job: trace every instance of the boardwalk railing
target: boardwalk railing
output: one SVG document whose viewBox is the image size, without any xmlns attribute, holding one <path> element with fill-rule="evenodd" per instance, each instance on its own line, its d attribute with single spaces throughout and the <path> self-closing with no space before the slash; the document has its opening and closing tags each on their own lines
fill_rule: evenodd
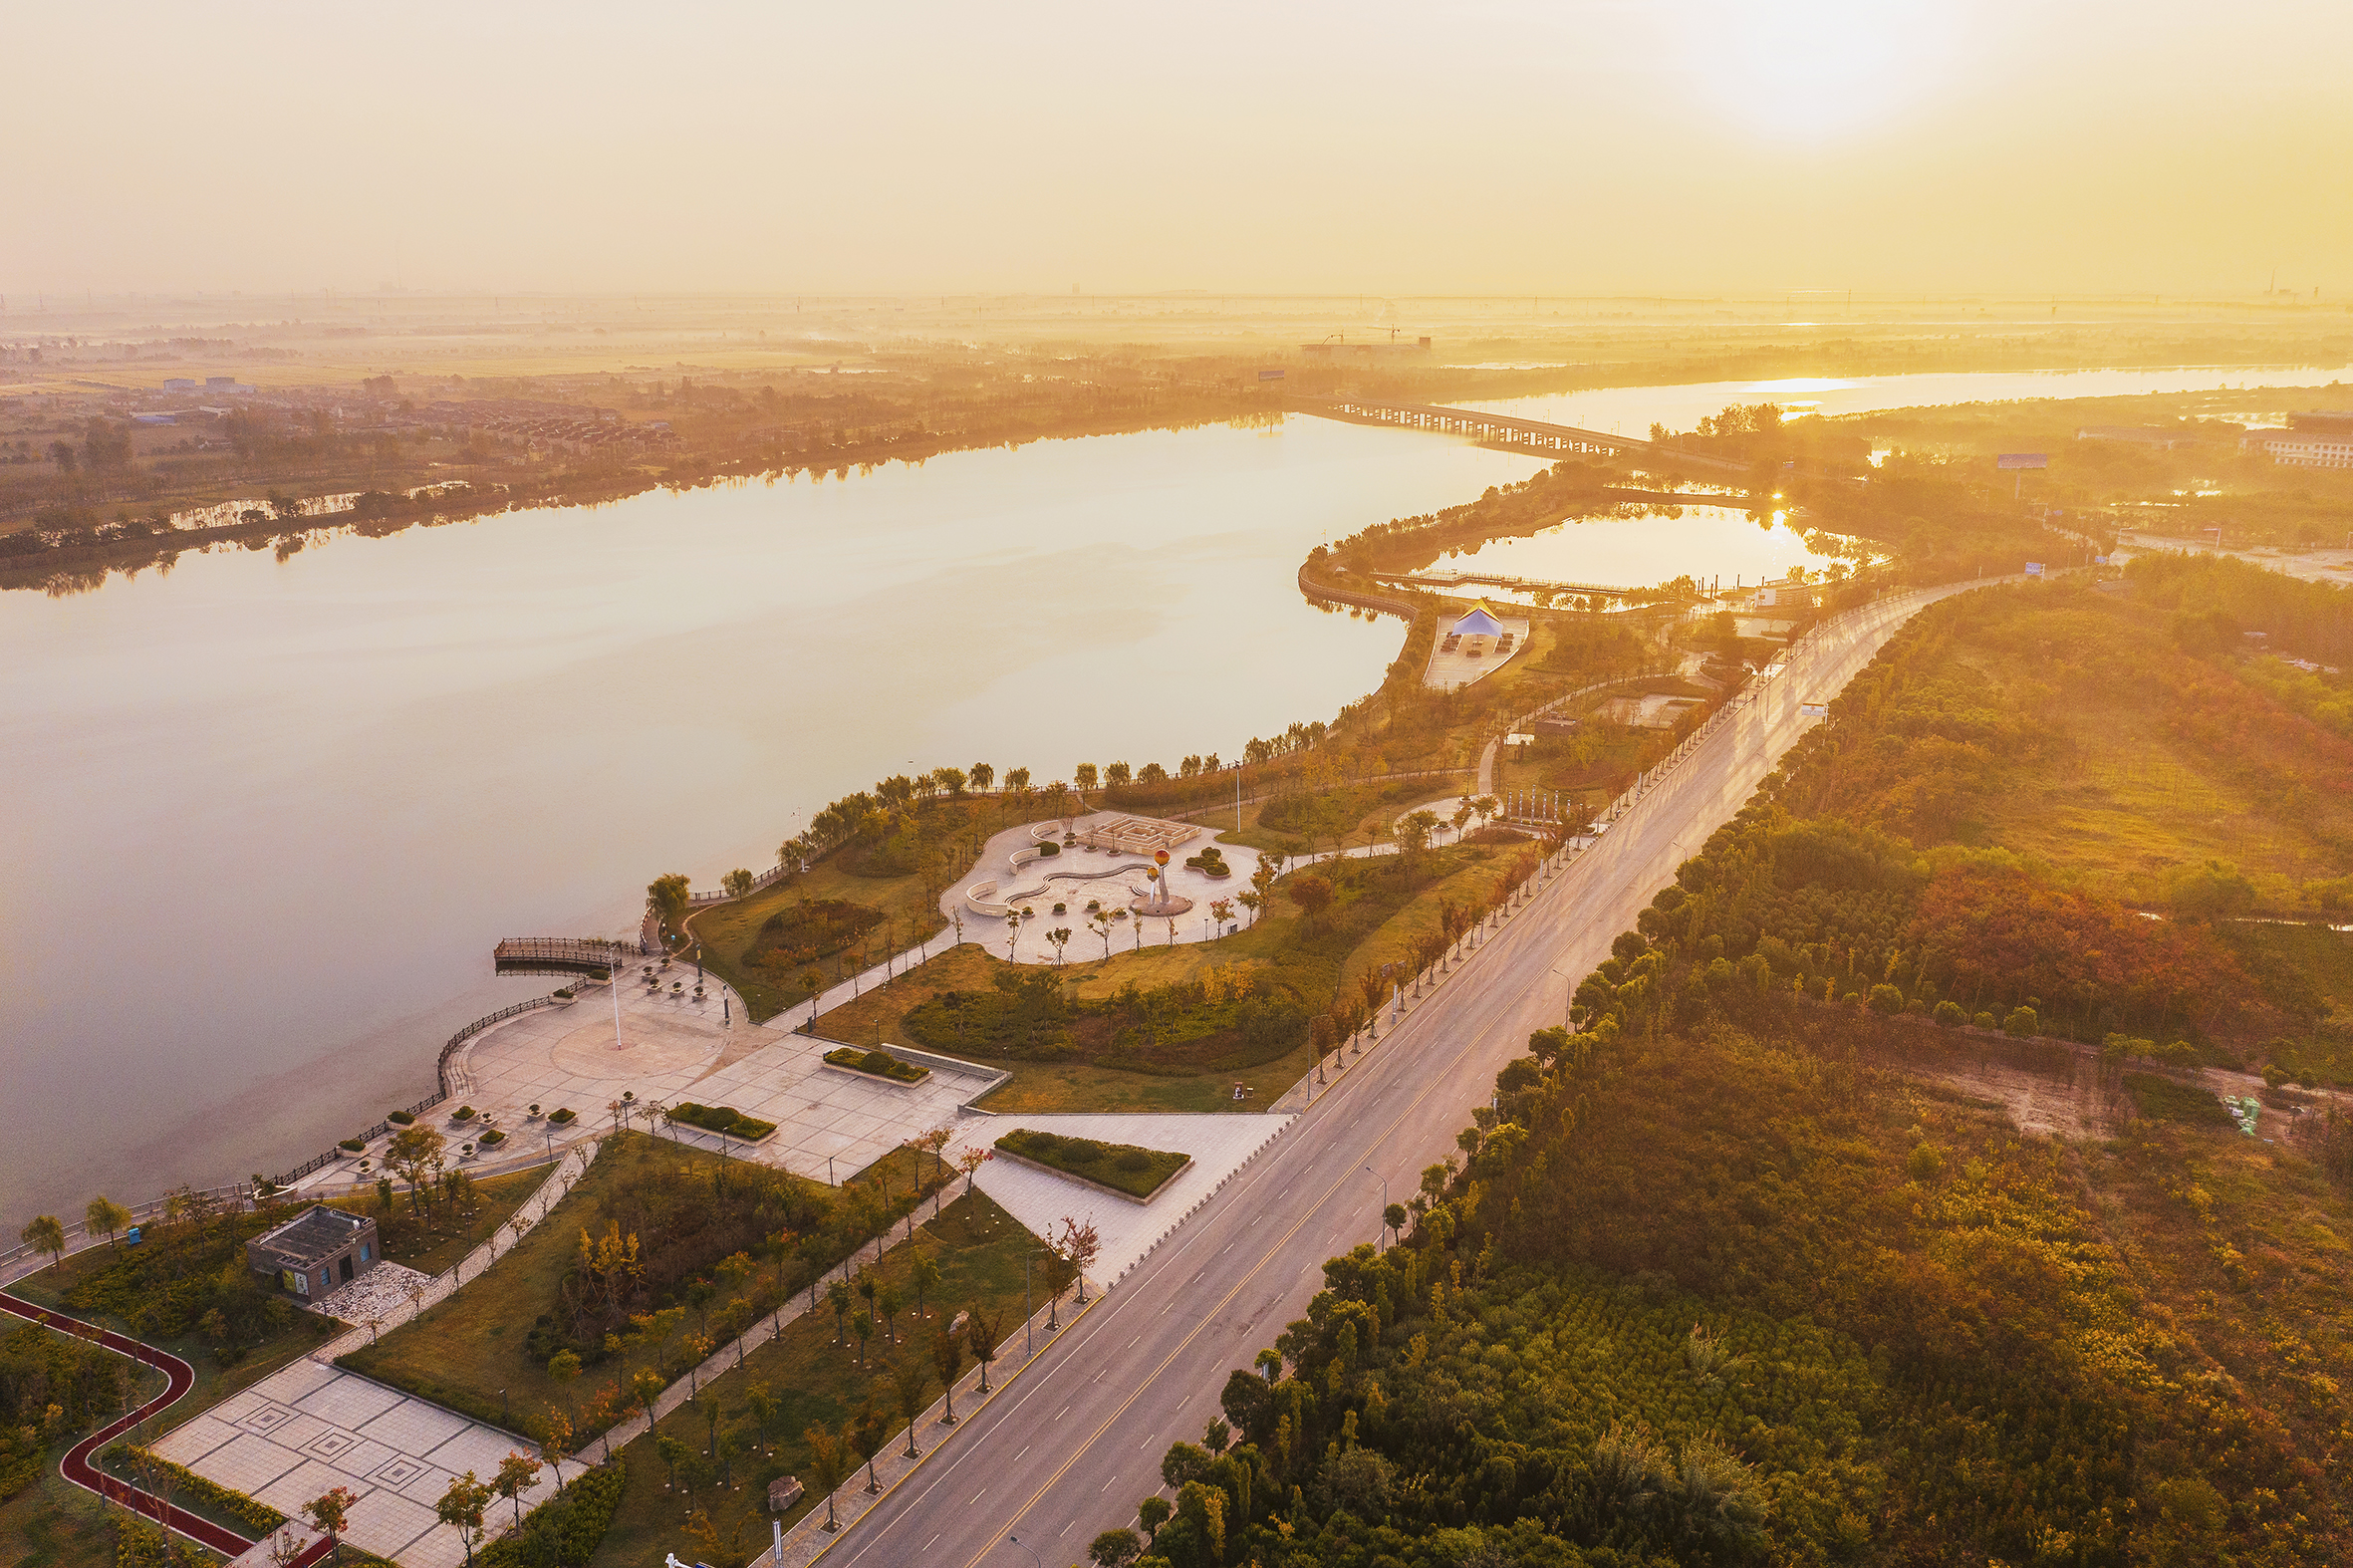
<svg viewBox="0 0 2353 1568">
<path fill-rule="evenodd" d="M 494 966 L 497 972 L 587 972 L 595 970 L 614 970 L 639 954 L 638 949 L 629 943 L 599 938 L 503 938 L 494 947 Z"/>
</svg>

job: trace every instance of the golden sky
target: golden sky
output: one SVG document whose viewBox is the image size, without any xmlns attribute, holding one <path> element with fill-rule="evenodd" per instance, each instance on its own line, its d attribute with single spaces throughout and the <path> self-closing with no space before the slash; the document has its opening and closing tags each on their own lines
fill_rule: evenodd
<svg viewBox="0 0 2353 1568">
<path fill-rule="evenodd" d="M 0 113 L 0 291 L 369 288 L 875 292 L 1221 290 L 1605 294 L 1839 288 L 2153 293 L 2292 288 L 2353 297 L 2353 4 L 1905 0 L 1623 0 L 1617 3 L 1091 4 L 51 4 L 11 14 Z"/>
</svg>

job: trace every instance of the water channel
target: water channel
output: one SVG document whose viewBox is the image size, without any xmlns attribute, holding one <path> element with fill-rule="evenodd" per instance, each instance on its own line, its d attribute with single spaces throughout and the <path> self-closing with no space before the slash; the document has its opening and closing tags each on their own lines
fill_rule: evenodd
<svg viewBox="0 0 2353 1568">
<path fill-rule="evenodd" d="M 675 869 L 707 888 L 731 865 L 764 866 L 813 809 L 888 772 L 982 760 L 1055 779 L 1080 760 L 1172 763 L 1331 712 L 1377 684 L 1399 629 L 1305 606 L 1292 577 L 1307 549 L 1371 522 L 1439 509 L 1535 471 L 1538 460 L 1392 429 L 1292 417 L 1277 428 L 1208 427 L 957 453 L 834 482 L 757 483 L 317 543 L 289 558 L 223 549 L 69 598 L 0 594 L 0 746 L 10 761 L 0 924 L 17 978 L 0 992 L 0 1223 L 78 1208 L 100 1188 L 123 1200 L 286 1167 L 428 1090 L 437 1045 L 458 1025 L 548 983 L 489 977 L 488 949 L 499 936 L 632 931 L 645 882 Z M 1578 525 L 1527 543 L 1565 576 L 1650 584 L 1683 572 L 1747 573 L 1727 541 L 1784 553 L 1798 542 L 1693 507 L 1683 524 Z M 1543 416 L 1641 428 L 1787 392 L 1726 384 L 1582 393 Z M 2015 396 L 2014 378 L 1941 378 L 1955 397 Z M 1891 377 L 1884 405 L 1932 400 Z M 2083 395 L 2127 389 L 2066 379 Z"/>
</svg>

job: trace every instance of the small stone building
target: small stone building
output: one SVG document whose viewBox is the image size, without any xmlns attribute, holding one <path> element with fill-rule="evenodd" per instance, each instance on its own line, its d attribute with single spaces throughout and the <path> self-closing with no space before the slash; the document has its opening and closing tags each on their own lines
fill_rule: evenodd
<svg viewBox="0 0 2353 1568">
<path fill-rule="evenodd" d="M 282 1290 L 314 1300 L 376 1267 L 383 1259 L 376 1220 L 325 1206 L 315 1206 L 246 1243 L 247 1260 L 254 1273 L 272 1278 Z"/>
</svg>

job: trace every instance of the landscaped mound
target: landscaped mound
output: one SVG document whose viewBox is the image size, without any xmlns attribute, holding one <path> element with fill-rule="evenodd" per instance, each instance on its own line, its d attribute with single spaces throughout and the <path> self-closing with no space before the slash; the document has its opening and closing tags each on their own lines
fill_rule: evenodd
<svg viewBox="0 0 2353 1568">
<path fill-rule="evenodd" d="M 726 1106 L 705 1106 L 683 1101 L 669 1109 L 671 1120 L 707 1131 L 749 1141 L 757 1141 L 775 1131 L 776 1124 L 754 1118 Z"/>
<path fill-rule="evenodd" d="M 1183 864 L 1187 867 L 1215 879 L 1231 877 L 1231 869 L 1225 862 L 1221 852 L 1214 844 L 1206 847 L 1198 854 L 1186 858 Z"/>
<path fill-rule="evenodd" d="M 824 1060 L 831 1065 L 908 1084 L 919 1083 L 928 1076 L 928 1069 L 904 1062 L 881 1050 L 862 1051 L 854 1047 L 843 1047 L 825 1054 Z"/>
<path fill-rule="evenodd" d="M 1143 1199 L 1150 1197 L 1191 1162 L 1188 1156 L 1177 1152 L 1161 1151 L 1018 1128 L 995 1141 L 996 1149 Z"/>
<path fill-rule="evenodd" d="M 763 922 L 743 956 L 744 963 L 789 979 L 805 966 L 842 950 L 861 935 L 883 921 L 885 915 L 873 909 L 841 899 L 803 900 L 772 915 Z"/>
</svg>

